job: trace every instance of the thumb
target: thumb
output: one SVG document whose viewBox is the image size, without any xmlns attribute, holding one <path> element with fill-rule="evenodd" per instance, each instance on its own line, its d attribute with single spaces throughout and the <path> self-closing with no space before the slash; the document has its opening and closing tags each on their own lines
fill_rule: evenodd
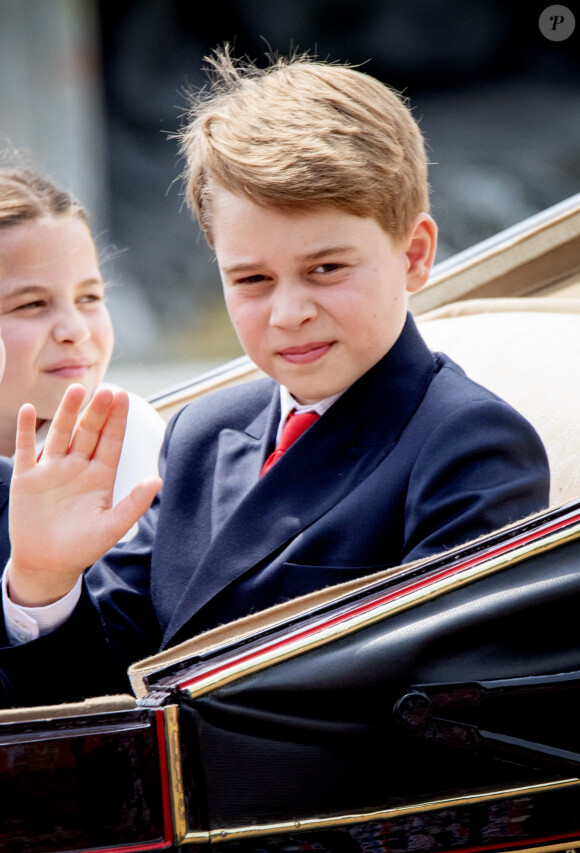
<svg viewBox="0 0 580 853">
<path fill-rule="evenodd" d="M 113 544 L 121 539 L 150 507 L 155 497 L 164 483 L 160 477 L 151 477 L 140 482 L 110 510 L 112 519 L 111 532 L 114 538 Z"/>
</svg>

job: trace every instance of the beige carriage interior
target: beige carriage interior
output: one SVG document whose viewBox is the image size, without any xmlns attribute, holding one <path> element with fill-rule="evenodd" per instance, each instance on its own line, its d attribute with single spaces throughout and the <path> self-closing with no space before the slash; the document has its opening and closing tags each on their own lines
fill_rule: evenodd
<svg viewBox="0 0 580 853">
<path fill-rule="evenodd" d="M 497 393 L 530 420 L 544 441 L 550 461 L 552 478 L 551 503 L 556 506 L 580 497 L 580 389 L 577 384 L 580 365 L 580 198 L 579 194 L 436 266 L 426 287 L 411 297 L 410 307 L 430 348 L 444 352 L 460 364 L 471 377 Z M 255 378 L 262 374 L 249 359 L 242 357 L 184 386 L 151 399 L 166 419 L 189 401 L 212 390 Z"/>
</svg>

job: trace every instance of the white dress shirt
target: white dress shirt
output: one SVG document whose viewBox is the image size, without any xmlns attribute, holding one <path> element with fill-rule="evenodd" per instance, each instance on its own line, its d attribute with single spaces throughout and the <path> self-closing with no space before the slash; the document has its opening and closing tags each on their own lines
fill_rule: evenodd
<svg viewBox="0 0 580 853">
<path fill-rule="evenodd" d="M 289 414 L 294 411 L 298 414 L 309 412 L 315 412 L 319 415 L 323 415 L 344 392 L 340 392 L 332 396 L 323 399 L 314 404 L 298 404 L 287 388 L 280 386 L 280 396 L 281 412 L 276 441 L 280 438 L 285 423 Z"/>
</svg>

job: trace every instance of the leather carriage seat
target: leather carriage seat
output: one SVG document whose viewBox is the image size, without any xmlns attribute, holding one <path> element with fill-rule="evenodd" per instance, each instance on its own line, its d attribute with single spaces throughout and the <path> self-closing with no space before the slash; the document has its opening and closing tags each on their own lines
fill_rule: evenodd
<svg viewBox="0 0 580 853">
<path fill-rule="evenodd" d="M 580 300 L 540 298 L 492 298 L 458 302 L 416 317 L 419 328 L 430 348 L 444 352 L 461 365 L 469 376 L 495 392 L 523 414 L 534 426 L 545 444 L 551 468 L 550 505 L 555 506 L 580 498 Z"/>
</svg>

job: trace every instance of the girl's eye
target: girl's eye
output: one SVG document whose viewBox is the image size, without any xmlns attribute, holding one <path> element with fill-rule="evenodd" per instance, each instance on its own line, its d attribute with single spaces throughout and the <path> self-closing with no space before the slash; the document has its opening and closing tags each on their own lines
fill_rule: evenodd
<svg viewBox="0 0 580 853">
<path fill-rule="evenodd" d="M 12 311 L 19 311 L 32 310 L 45 307 L 47 303 L 43 300 L 37 300 L 35 301 L 28 302 L 21 305 L 17 305 Z"/>
<path fill-rule="evenodd" d="M 85 294 L 77 299 L 77 302 L 83 304 L 91 303 L 102 302 L 104 298 L 102 294 Z"/>
</svg>

